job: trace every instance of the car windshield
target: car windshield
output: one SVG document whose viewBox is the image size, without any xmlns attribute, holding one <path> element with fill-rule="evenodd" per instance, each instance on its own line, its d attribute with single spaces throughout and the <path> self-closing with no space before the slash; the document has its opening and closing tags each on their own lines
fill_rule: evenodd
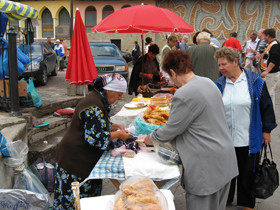
<svg viewBox="0 0 280 210">
<path fill-rule="evenodd" d="M 105 56 L 116 57 L 121 57 L 121 55 L 117 47 L 112 45 L 91 45 L 90 47 L 92 55 L 93 55 L 93 57 Z"/>
<path fill-rule="evenodd" d="M 19 47 L 24 53 L 25 54 L 29 56 L 31 50 L 31 56 L 35 56 L 34 57 L 38 56 L 42 56 L 42 49 L 41 45 L 20 45 Z"/>
</svg>

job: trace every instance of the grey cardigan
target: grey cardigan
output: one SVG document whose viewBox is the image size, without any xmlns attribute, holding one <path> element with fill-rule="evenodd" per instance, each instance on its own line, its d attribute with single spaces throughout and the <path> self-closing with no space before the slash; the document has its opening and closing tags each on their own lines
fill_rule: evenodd
<svg viewBox="0 0 280 210">
<path fill-rule="evenodd" d="M 185 170 L 184 177 L 185 191 L 195 195 L 209 195 L 215 193 L 231 181 L 231 179 L 238 175 L 238 170 L 234 147 L 228 130 L 222 98 L 220 92 L 214 83 L 210 79 L 202 77 L 194 76 L 188 83 L 177 90 L 174 96 L 172 103 L 170 116 L 168 122 L 162 127 L 154 131 L 151 136 L 151 140 L 165 142 L 170 140 L 173 146 L 178 150 Z"/>
</svg>

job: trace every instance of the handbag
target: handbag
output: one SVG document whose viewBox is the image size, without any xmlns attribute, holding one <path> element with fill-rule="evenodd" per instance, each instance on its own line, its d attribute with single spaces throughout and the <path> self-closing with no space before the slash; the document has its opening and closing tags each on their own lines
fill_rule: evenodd
<svg viewBox="0 0 280 210">
<path fill-rule="evenodd" d="M 56 169 L 55 164 L 52 164 L 47 162 L 42 158 L 38 158 L 29 168 L 29 170 L 35 174 L 38 179 L 39 179 L 49 192 L 54 192 L 55 178 L 56 173 Z"/>
<path fill-rule="evenodd" d="M 268 157 L 267 159 L 267 153 L 266 148 L 267 150 L 267 145 L 264 144 L 262 148 L 261 153 L 259 159 L 259 164 L 254 180 L 252 189 L 251 194 L 253 197 L 258 198 L 265 199 L 273 195 L 274 191 L 278 188 L 279 184 L 279 175 L 277 170 L 277 166 L 275 162 L 273 160 L 272 152 L 270 144 L 268 144 L 271 156 L 271 160 L 270 161 Z M 264 150 L 264 154 L 262 163 L 261 164 L 262 154 L 263 150 Z"/>
<path fill-rule="evenodd" d="M 66 62 L 63 58 L 60 62 L 60 69 L 68 68 L 67 67 Z"/>
</svg>

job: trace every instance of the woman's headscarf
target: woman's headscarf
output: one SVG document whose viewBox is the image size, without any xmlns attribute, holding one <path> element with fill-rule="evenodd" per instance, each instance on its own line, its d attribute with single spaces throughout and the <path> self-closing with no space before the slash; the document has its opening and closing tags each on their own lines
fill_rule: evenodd
<svg viewBox="0 0 280 210">
<path fill-rule="evenodd" d="M 108 90 L 116 92 L 120 92 L 125 93 L 127 88 L 127 83 L 124 77 L 121 75 L 117 73 L 109 73 L 111 74 L 106 74 L 98 77 L 95 79 L 94 79 L 92 84 L 93 88 L 100 92 L 104 99 L 104 103 L 106 107 L 109 107 L 107 96 L 105 90 Z"/>
<path fill-rule="evenodd" d="M 125 93 L 127 88 L 127 83 L 124 77 L 121 75 L 117 73 L 110 73 L 112 74 L 107 74 L 100 76 L 93 80 L 92 87 L 100 91 L 101 89 L 110 90 L 116 92 L 120 92 Z"/>
</svg>

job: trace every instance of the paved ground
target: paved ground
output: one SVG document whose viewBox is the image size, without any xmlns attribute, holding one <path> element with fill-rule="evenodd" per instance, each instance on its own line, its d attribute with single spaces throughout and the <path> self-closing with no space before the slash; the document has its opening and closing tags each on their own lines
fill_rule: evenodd
<svg viewBox="0 0 280 210">
<path fill-rule="evenodd" d="M 51 103 L 57 101 L 67 100 L 72 97 L 67 96 L 67 90 L 66 86 L 67 82 L 65 82 L 65 72 L 58 72 L 58 77 L 49 77 L 49 82 L 47 86 L 37 87 L 37 91 L 38 91 L 44 103 Z M 275 192 L 273 196 L 265 200 L 258 200 L 256 208 L 258 210 L 280 210 L 280 187 Z M 280 125 L 272 132 L 272 142 L 271 144 L 273 149 L 274 161 L 280 166 Z M 174 202 L 177 210 L 182 210 L 186 209 L 185 204 L 184 191 L 178 182 L 176 185 L 171 188 L 175 198 Z M 117 191 L 109 180 L 105 180 L 103 186 L 103 195 L 113 194 Z M 132 96 L 125 94 L 122 100 L 117 103 L 114 107 L 113 113 L 115 113 L 122 107 L 124 103 L 131 102 Z M 280 112 L 279 108 L 280 104 L 280 86 L 278 86 L 276 94 L 276 114 L 278 125 L 280 121 Z M 232 205 L 227 207 L 226 210 L 238 210 L 243 208 L 236 206 L 236 201 L 234 201 Z M 278 169 L 280 171 L 279 166 Z"/>
</svg>

